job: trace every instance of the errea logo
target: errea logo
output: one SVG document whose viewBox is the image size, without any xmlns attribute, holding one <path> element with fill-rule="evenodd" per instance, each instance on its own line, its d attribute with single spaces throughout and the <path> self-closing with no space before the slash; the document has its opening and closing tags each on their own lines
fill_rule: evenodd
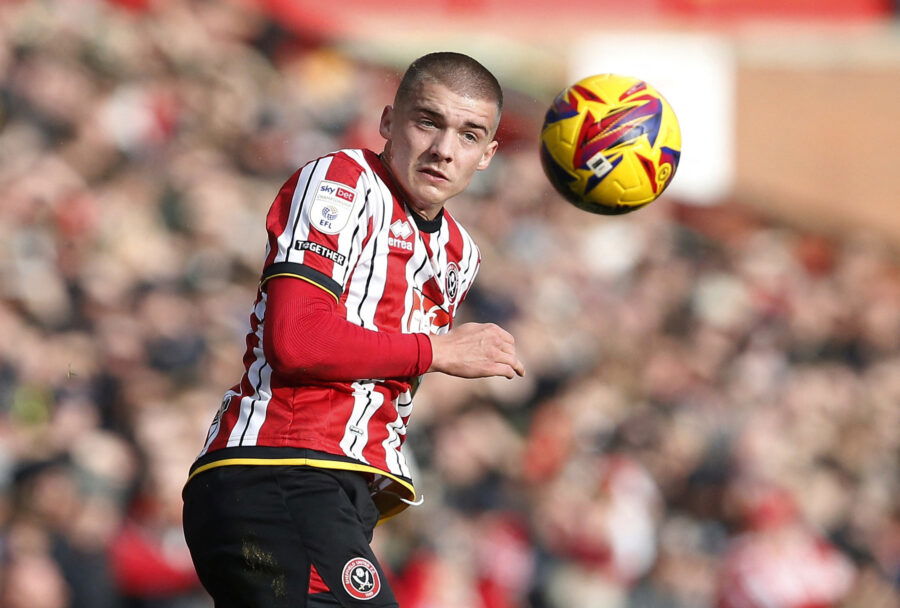
<svg viewBox="0 0 900 608">
<path fill-rule="evenodd" d="M 404 220 L 397 220 L 389 227 L 391 235 L 388 236 L 388 242 L 389 246 L 394 247 L 408 251 L 413 251 L 413 244 L 407 240 L 412 235 L 413 231 L 409 223 Z"/>
<path fill-rule="evenodd" d="M 402 239 L 406 239 L 412 234 L 412 230 L 408 222 L 403 220 L 397 220 L 390 226 L 390 230 L 395 237 Z"/>
</svg>

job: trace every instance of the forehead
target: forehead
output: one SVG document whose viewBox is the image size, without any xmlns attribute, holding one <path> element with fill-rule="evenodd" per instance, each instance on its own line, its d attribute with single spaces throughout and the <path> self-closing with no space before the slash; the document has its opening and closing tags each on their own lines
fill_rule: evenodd
<svg viewBox="0 0 900 608">
<path fill-rule="evenodd" d="M 499 112 L 496 101 L 457 92 L 440 82 L 430 80 L 426 80 L 417 84 L 413 89 L 404 104 L 405 110 L 411 112 L 424 110 L 438 114 L 448 119 L 458 119 L 464 122 L 474 122 L 485 125 L 490 131 L 495 127 L 499 119 Z"/>
</svg>

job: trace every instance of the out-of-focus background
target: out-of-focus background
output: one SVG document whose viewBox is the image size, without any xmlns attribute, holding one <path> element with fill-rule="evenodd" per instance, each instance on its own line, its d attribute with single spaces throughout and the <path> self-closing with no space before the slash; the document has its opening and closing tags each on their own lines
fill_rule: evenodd
<svg viewBox="0 0 900 608">
<path fill-rule="evenodd" d="M 429 50 L 457 50 L 473 54 L 499 76 L 508 98 L 496 161 L 450 208 L 473 232 L 485 257 L 480 278 L 463 310 L 464 320 L 497 322 L 515 334 L 529 373 L 524 380 L 465 381 L 429 374 L 419 394 L 409 440 L 426 502 L 378 528 L 375 542 L 403 608 L 890 608 L 900 606 L 900 169 L 900 37 L 895 4 L 886 0 L 444 1 L 35 0 L 0 2 L 0 606 L 7 608 L 209 608 L 191 568 L 180 527 L 180 488 L 224 391 L 240 378 L 243 340 L 264 252 L 264 215 L 280 184 L 306 160 L 340 147 L 381 147 L 376 124 L 406 63 Z M 685 151 L 673 186 L 658 202 L 629 216 L 606 218 L 578 212 L 555 195 L 541 173 L 536 149 L 543 112 L 560 88 L 595 71 L 642 76 L 668 96 L 683 123 Z"/>
</svg>

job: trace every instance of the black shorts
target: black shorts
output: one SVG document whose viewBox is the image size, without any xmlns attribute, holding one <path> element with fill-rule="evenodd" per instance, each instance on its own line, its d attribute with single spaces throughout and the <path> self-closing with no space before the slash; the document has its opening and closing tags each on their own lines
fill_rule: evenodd
<svg viewBox="0 0 900 608">
<path fill-rule="evenodd" d="M 293 466 L 228 465 L 205 471 L 190 481 L 184 491 L 184 532 L 200 580 L 215 601 L 216 608 L 292 608 L 349 607 L 386 608 L 399 606 L 369 545 L 379 514 L 370 496 L 366 477 L 357 472 Z"/>
</svg>

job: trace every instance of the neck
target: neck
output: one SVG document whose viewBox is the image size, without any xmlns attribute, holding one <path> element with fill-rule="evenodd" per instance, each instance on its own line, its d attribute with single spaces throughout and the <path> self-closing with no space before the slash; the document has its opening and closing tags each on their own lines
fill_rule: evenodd
<svg viewBox="0 0 900 608">
<path fill-rule="evenodd" d="M 432 209 L 421 209 L 416 206 L 411 201 L 407 200 L 407 205 L 412 212 L 422 218 L 429 221 L 434 220 L 439 215 L 443 208 L 442 205 Z"/>
</svg>

